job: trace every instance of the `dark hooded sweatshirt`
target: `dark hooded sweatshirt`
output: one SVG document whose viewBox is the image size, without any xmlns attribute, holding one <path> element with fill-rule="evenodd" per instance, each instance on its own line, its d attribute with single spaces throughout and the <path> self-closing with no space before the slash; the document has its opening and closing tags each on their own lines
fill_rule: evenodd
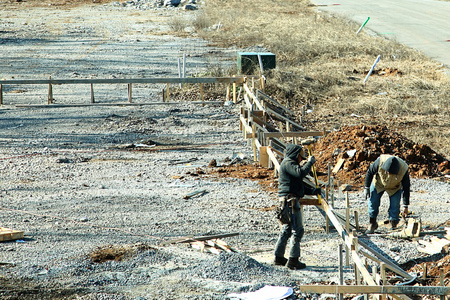
<svg viewBox="0 0 450 300">
<path fill-rule="evenodd" d="M 313 163 L 307 162 L 302 168 L 298 162 L 298 156 L 302 150 L 301 146 L 293 144 L 288 144 L 285 151 L 285 157 L 280 165 L 278 193 L 280 197 L 282 197 L 292 193 L 301 198 L 305 195 L 305 186 L 303 183 L 303 178 L 308 175 L 311 170 Z"/>
</svg>

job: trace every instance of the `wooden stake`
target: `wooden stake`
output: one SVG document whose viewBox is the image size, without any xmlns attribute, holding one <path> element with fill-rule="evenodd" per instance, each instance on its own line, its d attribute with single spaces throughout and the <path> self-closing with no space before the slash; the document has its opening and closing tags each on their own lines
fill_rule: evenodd
<svg viewBox="0 0 450 300">
<path fill-rule="evenodd" d="M 167 83 L 166 96 L 166 102 L 169 102 L 169 97 L 170 93 L 169 88 L 169 83 Z"/>
<path fill-rule="evenodd" d="M 128 102 L 131 103 L 132 103 L 132 85 L 130 82 L 128 85 Z"/>
<path fill-rule="evenodd" d="M 226 94 L 226 101 L 229 101 L 230 99 L 230 84 L 227 85 Z"/>
<path fill-rule="evenodd" d="M 343 264 L 343 255 L 342 253 L 343 249 L 343 245 L 341 244 L 339 244 L 338 249 L 338 253 L 339 271 L 339 284 L 342 285 L 344 284 Z M 343 294 L 339 294 L 338 296 L 339 300 L 342 300 L 343 298 Z"/>
<path fill-rule="evenodd" d="M 90 84 L 91 98 L 91 103 L 95 103 L 94 91 L 93 84 L 93 83 Z"/>
<path fill-rule="evenodd" d="M 236 89 L 237 91 L 237 86 L 235 82 L 233 82 L 233 103 L 235 103 L 236 105 L 237 101 L 237 96 L 236 91 L 237 93 Z"/>
<path fill-rule="evenodd" d="M 348 191 L 347 191 L 345 196 L 346 204 L 346 228 L 347 232 L 350 232 L 349 220 L 350 216 L 350 208 Z"/>
<path fill-rule="evenodd" d="M 381 264 L 380 262 L 380 271 L 381 275 L 382 285 L 385 286 L 387 282 L 386 275 L 386 264 L 382 262 Z M 382 299 L 386 299 L 386 296 L 384 295 L 383 294 Z"/>
<path fill-rule="evenodd" d="M 442 268 L 439 269 L 440 280 L 440 284 L 441 286 L 445 286 L 444 277 L 444 269 Z M 441 295 L 440 298 L 440 300 L 445 300 L 445 296 L 443 295 Z"/>
<path fill-rule="evenodd" d="M 331 232 L 329 231 L 330 225 L 330 221 L 328 215 L 326 215 L 326 234 L 328 234 Z M 327 186 L 325 190 L 325 194 L 326 194 L 325 196 L 327 203 L 329 199 L 329 186 Z"/>
<path fill-rule="evenodd" d="M 53 84 L 49 83 L 48 96 L 48 104 L 54 103 L 53 102 L 53 96 L 52 85 Z M 49 76 L 49 80 L 51 80 L 51 76 Z"/>
<path fill-rule="evenodd" d="M 428 264 L 424 263 L 423 268 L 423 272 L 422 279 L 424 279 L 424 281 L 427 277 L 427 265 Z"/>
<path fill-rule="evenodd" d="M 204 84 L 200 83 L 200 91 L 201 101 L 204 102 L 204 94 L 203 85 Z M 204 106 L 204 105 L 205 104 L 201 105 Z"/>
<path fill-rule="evenodd" d="M 359 224 L 359 220 L 358 211 L 355 210 L 354 212 L 355 224 L 356 231 L 359 231 L 360 229 Z"/>
<path fill-rule="evenodd" d="M 257 160 L 258 162 L 257 157 L 256 140 L 255 141 L 256 137 L 256 126 L 254 125 L 252 125 L 252 132 L 253 130 L 252 139 L 252 143 L 254 159 L 255 163 Z"/>
</svg>

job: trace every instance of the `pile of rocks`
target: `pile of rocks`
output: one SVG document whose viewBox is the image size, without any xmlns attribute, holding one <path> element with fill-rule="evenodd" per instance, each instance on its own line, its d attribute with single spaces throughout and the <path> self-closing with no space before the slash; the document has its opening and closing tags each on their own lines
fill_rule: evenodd
<svg viewBox="0 0 450 300">
<path fill-rule="evenodd" d="M 319 140 L 315 147 L 315 151 L 318 170 L 327 172 L 329 162 L 333 168 L 340 159 L 345 159 L 345 162 L 335 176 L 339 180 L 345 183 L 362 183 L 369 165 L 378 158 L 380 154 L 390 154 L 395 155 L 405 160 L 410 165 L 410 174 L 412 178 L 426 178 L 442 176 L 450 173 L 450 165 L 448 160 L 442 155 L 437 153 L 428 146 L 423 144 L 417 144 L 398 133 L 391 130 L 385 126 L 377 125 L 370 126 L 362 125 L 355 126 L 345 126 L 340 130 L 329 134 Z"/>
</svg>

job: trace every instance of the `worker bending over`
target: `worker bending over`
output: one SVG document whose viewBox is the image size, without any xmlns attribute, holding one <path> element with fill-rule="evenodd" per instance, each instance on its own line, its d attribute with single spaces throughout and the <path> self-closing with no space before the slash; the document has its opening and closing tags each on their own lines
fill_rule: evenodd
<svg viewBox="0 0 450 300">
<path fill-rule="evenodd" d="M 408 207 L 410 200 L 410 186 L 409 167 L 407 163 L 402 159 L 392 155 L 380 155 L 369 167 L 366 174 L 364 195 L 366 200 L 370 197 L 368 204 L 368 212 L 370 220 L 369 227 L 365 234 L 371 234 L 378 228 L 378 224 L 376 220 L 379 213 L 380 200 L 385 190 L 389 196 L 390 201 L 389 212 L 389 218 L 391 229 L 395 229 L 399 223 L 400 207 L 400 199 L 403 194 L 403 209 L 402 214 L 406 217 L 408 214 Z"/>
</svg>

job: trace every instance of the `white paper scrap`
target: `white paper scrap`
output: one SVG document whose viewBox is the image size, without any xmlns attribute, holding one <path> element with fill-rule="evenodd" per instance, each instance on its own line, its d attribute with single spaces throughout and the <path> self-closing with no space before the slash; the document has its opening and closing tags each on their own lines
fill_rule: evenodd
<svg viewBox="0 0 450 300">
<path fill-rule="evenodd" d="M 233 300 L 235 299 L 248 300 L 279 300 L 288 297 L 293 294 L 293 289 L 289 287 L 277 286 L 266 286 L 256 291 L 238 294 L 233 293 L 226 296 Z"/>
</svg>

